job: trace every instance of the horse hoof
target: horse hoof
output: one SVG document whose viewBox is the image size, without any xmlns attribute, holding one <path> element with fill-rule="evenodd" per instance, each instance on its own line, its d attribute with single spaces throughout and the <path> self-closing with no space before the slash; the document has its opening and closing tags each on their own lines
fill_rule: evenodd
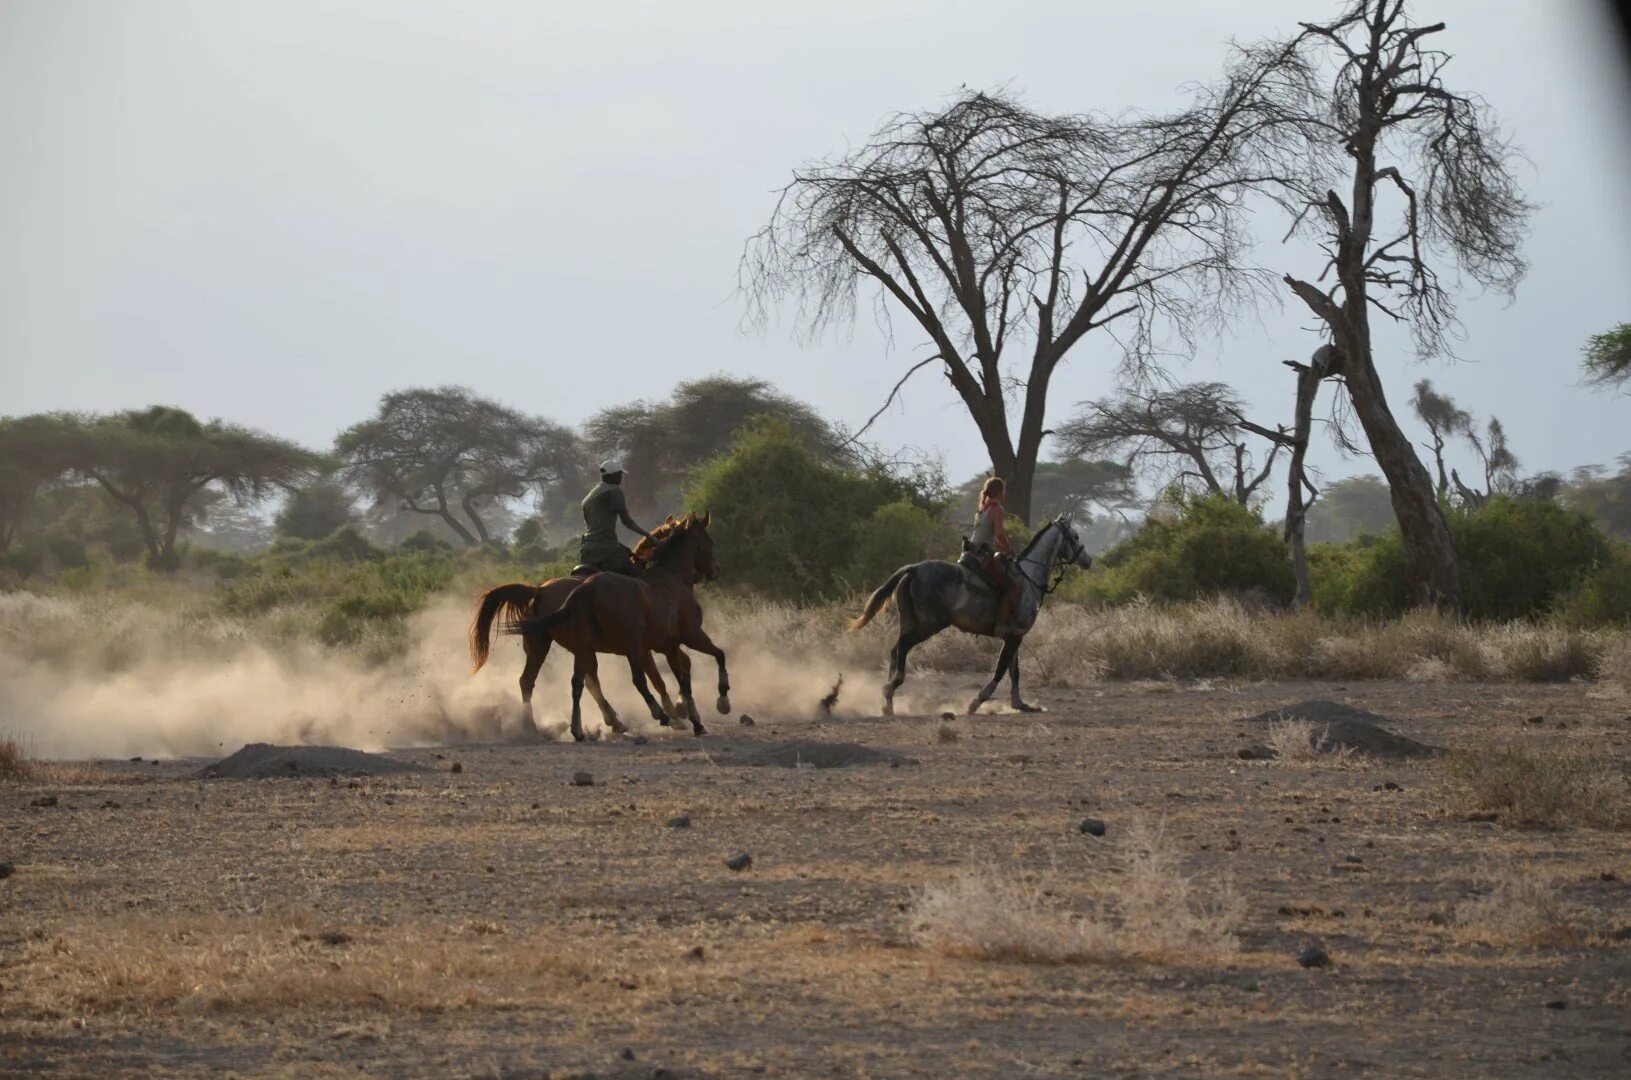
<svg viewBox="0 0 1631 1080">
<path fill-rule="evenodd" d="M 718 697 L 716 704 L 717 711 L 722 715 L 729 714 L 731 710 L 731 704 L 728 695 L 722 694 Z"/>
<path fill-rule="evenodd" d="M 1015 702 L 1011 705 L 1018 713 L 1038 713 L 1043 711 L 1040 707 L 1022 702 Z"/>
<path fill-rule="evenodd" d="M 572 737 L 575 742 L 582 742 L 586 741 L 586 735 L 581 732 L 573 732 Z"/>
<path fill-rule="evenodd" d="M 983 704 L 983 700 L 976 698 L 969 703 L 966 710 L 966 715 L 972 715 L 976 714 L 979 708 Z"/>
<path fill-rule="evenodd" d="M 693 726 L 693 735 L 696 737 L 701 737 L 707 734 L 707 730 L 699 722 Z"/>
</svg>

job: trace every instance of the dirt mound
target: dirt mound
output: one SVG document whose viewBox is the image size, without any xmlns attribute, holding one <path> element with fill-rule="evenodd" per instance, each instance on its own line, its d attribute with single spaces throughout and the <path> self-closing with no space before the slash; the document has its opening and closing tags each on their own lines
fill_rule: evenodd
<svg viewBox="0 0 1631 1080">
<path fill-rule="evenodd" d="M 1398 722 L 1368 711 L 1325 699 L 1312 699 L 1270 710 L 1244 719 L 1246 723 L 1268 724 L 1272 722 L 1305 721 L 1313 724 L 1316 736 L 1323 735 L 1325 747 L 1332 751 L 1348 748 L 1357 753 L 1388 759 L 1411 759 L 1435 756 L 1444 753 L 1443 748 L 1423 743 L 1395 733 L 1382 725 Z"/>
<path fill-rule="evenodd" d="M 195 776 L 204 779 L 261 779 L 285 777 L 309 778 L 342 776 L 351 777 L 376 776 L 419 771 L 417 766 L 385 756 L 342 747 L 318 746 L 279 746 L 263 743 L 247 744 L 235 753 L 200 770 Z"/>
<path fill-rule="evenodd" d="M 797 767 L 838 768 L 861 765 L 882 765 L 897 766 L 916 763 L 912 759 L 895 753 L 846 742 L 826 742 L 811 740 L 794 740 L 750 749 L 732 757 L 732 764 L 793 768 Z"/>
</svg>

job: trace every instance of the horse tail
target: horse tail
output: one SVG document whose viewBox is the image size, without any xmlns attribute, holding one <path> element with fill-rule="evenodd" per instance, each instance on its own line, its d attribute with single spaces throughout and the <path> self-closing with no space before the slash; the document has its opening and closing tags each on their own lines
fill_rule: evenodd
<svg viewBox="0 0 1631 1080">
<path fill-rule="evenodd" d="M 531 615 L 506 628 L 506 632 L 525 635 L 547 634 L 566 625 L 582 612 L 591 634 L 597 633 L 599 629 L 594 610 L 593 593 L 588 587 L 594 583 L 592 578 L 573 589 L 559 608 L 547 614 Z"/>
<path fill-rule="evenodd" d="M 876 614 L 891 600 L 898 585 L 912 574 L 917 567 L 913 564 L 900 569 L 885 583 L 872 593 L 862 614 L 849 623 L 849 630 L 854 631 L 859 630 L 869 623 Z"/>
<path fill-rule="evenodd" d="M 483 667 L 490 655 L 491 633 L 493 625 L 501 615 L 507 623 L 512 623 L 528 615 L 541 593 L 537 587 L 520 583 L 514 583 L 499 586 L 484 594 L 478 602 L 469 635 L 469 644 L 475 672 Z"/>
</svg>

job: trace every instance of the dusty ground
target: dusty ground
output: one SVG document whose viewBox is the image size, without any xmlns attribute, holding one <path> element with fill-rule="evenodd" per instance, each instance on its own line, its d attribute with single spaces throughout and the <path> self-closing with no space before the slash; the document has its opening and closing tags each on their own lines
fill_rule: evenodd
<svg viewBox="0 0 1631 1080">
<path fill-rule="evenodd" d="M 651 731 L 649 743 L 478 745 L 398 752 L 429 771 L 359 782 L 189 780 L 200 762 L 106 764 L 120 782 L 0 784 L 0 857 L 17 868 L 0 886 L 0 1070 L 47 1074 L 642 1076 L 1625 1075 L 1631 1072 L 1631 845 L 1625 832 L 1525 829 L 1449 817 L 1435 799 L 1445 767 L 1437 762 L 1290 765 L 1236 760 L 1246 727 L 1231 720 L 1306 697 L 1325 696 L 1405 719 L 1400 732 L 1452 748 L 1489 731 L 1579 748 L 1631 765 L 1631 704 L 1583 686 L 1354 684 L 1122 685 L 1035 692 L 1047 714 L 957 719 L 949 742 L 932 716 L 816 722 L 760 716 L 752 729 L 715 717 L 707 740 Z M 1160 821 L 1202 889 L 1230 882 L 1248 901 L 1239 952 L 1227 960 L 1056 966 L 947 957 L 913 945 L 902 925 L 911 892 L 977 864 L 1003 875 L 1036 874 L 1064 905 L 1088 903 L 1116 841 L 1137 817 Z M 1445 916 L 1502 873 L 1545 881 L 1575 929 L 1563 945 L 1482 945 Z M 749 745 L 795 738 L 850 740 L 907 755 L 918 763 L 824 770 L 732 766 Z M 1333 966 L 1305 971 L 1294 956 L 1309 941 L 1328 948 Z M 1108 823 L 1102 839 L 1077 830 L 1086 814 Z M 724 862 L 746 851 L 753 865 L 735 873 Z"/>
</svg>

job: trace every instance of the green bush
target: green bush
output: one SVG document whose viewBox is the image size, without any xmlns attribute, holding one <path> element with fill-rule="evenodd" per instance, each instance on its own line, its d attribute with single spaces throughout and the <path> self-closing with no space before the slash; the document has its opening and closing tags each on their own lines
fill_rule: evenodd
<svg viewBox="0 0 1631 1080">
<path fill-rule="evenodd" d="M 1065 596 L 1085 601 L 1112 604 L 1125 603 L 1139 597 L 1163 601 L 1184 601 L 1210 598 L 1222 594 L 1256 594 L 1276 604 L 1288 603 L 1296 591 L 1287 548 L 1278 531 L 1264 523 L 1258 512 L 1221 496 L 1183 497 L 1175 519 L 1150 518 L 1135 536 L 1108 551 L 1098 562 L 1101 572 L 1080 577 L 1066 586 Z"/>
<path fill-rule="evenodd" d="M 1631 546 L 1616 543 L 1609 558 L 1588 574 L 1558 603 L 1558 614 L 1566 624 L 1583 627 L 1616 624 L 1631 624 Z"/>
<path fill-rule="evenodd" d="M 421 529 L 406 538 L 398 546 L 398 550 L 406 552 L 430 553 L 452 551 L 451 545 L 439 539 L 429 529 Z"/>
<path fill-rule="evenodd" d="M 954 551 L 959 543 L 954 531 L 936 515 L 906 499 L 901 499 L 876 509 L 855 527 L 851 560 L 838 576 L 854 590 L 874 588 L 902 566 L 929 558 L 941 558 Z"/>
<path fill-rule="evenodd" d="M 19 577 L 28 577 L 39 573 L 44 565 L 47 553 L 44 543 L 30 538 L 16 542 L 0 556 L 0 566 Z"/>
<path fill-rule="evenodd" d="M 915 562 L 935 531 L 942 504 L 919 485 L 882 468 L 850 469 L 818 454 L 782 422 L 763 418 L 742 430 L 728 452 L 694 471 L 685 496 L 690 508 L 711 512 L 718 525 L 712 530 L 726 581 L 784 599 L 816 599 L 843 594 L 848 574 L 878 574 L 872 565 L 904 552 Z M 875 520 L 876 512 L 901 502 L 924 513 L 891 510 Z M 857 553 L 857 543 L 865 544 L 865 553 Z"/>
<path fill-rule="evenodd" d="M 90 563 L 89 553 L 86 544 L 80 539 L 62 531 L 52 531 L 44 536 L 44 545 L 59 570 L 65 570 L 88 567 Z"/>
<path fill-rule="evenodd" d="M 1460 563 L 1462 614 L 1480 620 L 1507 620 L 1541 616 L 1557 610 L 1565 597 L 1585 584 L 1611 557 L 1610 543 L 1586 514 L 1548 501 L 1496 498 L 1478 510 L 1451 509 L 1446 515 Z M 1403 543 L 1396 529 L 1364 546 L 1354 561 L 1344 567 L 1345 581 L 1315 581 L 1316 593 L 1325 609 L 1375 616 L 1395 616 L 1415 603 L 1406 582 Z M 1612 588 L 1612 581 L 1599 583 L 1599 588 Z"/>
</svg>

